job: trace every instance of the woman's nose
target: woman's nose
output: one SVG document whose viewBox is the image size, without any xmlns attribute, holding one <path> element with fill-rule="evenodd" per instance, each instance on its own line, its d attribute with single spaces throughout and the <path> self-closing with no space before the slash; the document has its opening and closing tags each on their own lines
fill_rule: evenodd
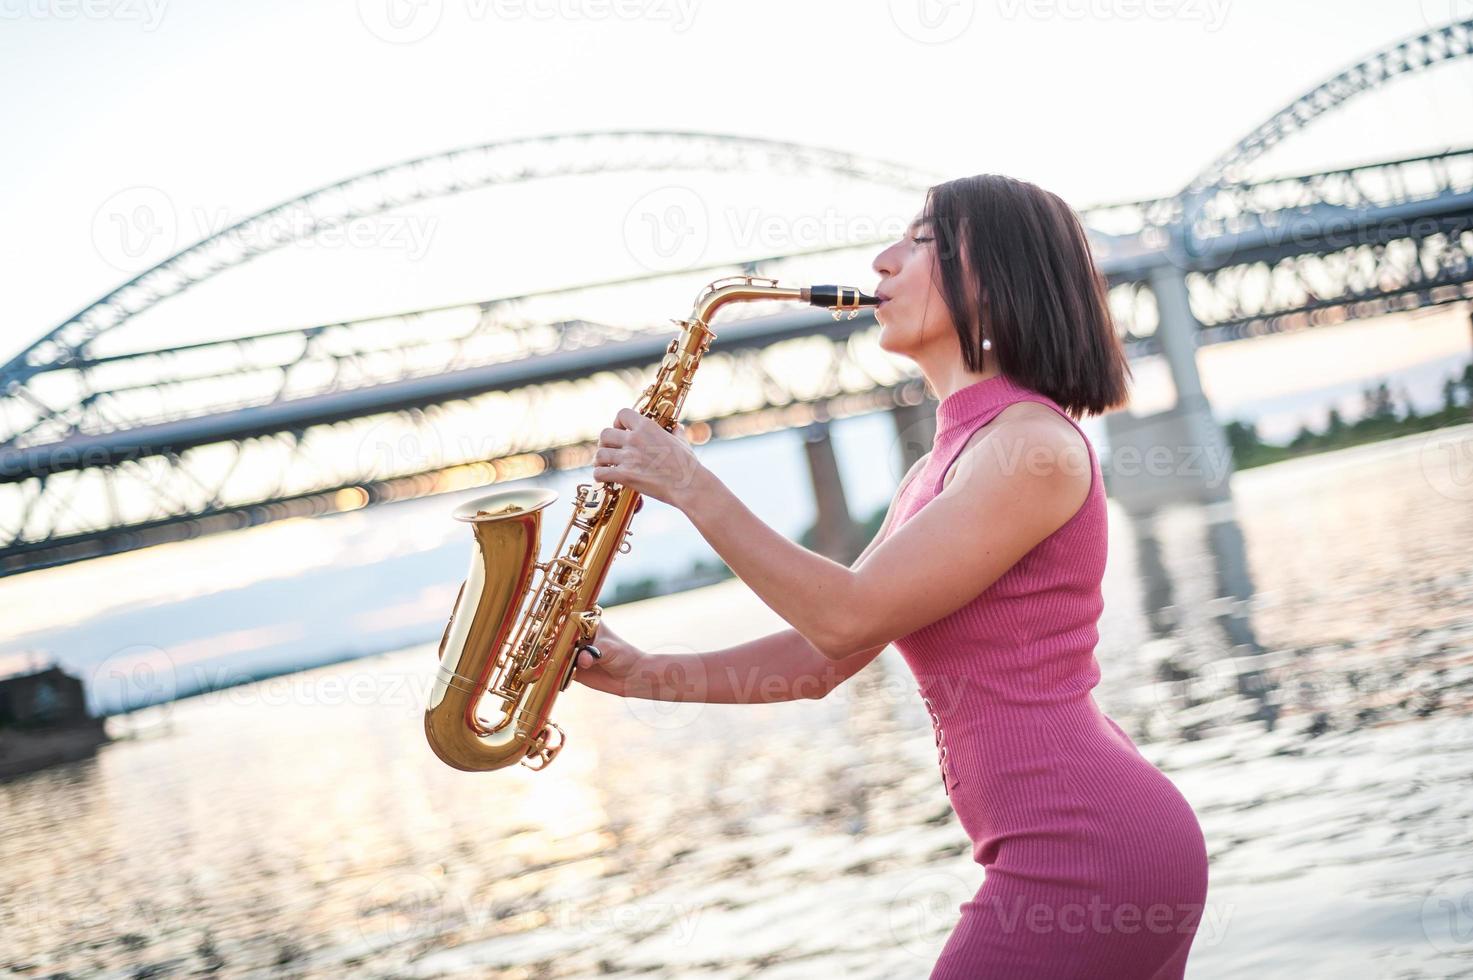
<svg viewBox="0 0 1473 980">
<path fill-rule="evenodd" d="M 893 275 L 895 271 L 895 264 L 892 256 L 897 245 L 893 244 L 876 255 L 871 265 L 872 271 L 883 277 Z"/>
</svg>

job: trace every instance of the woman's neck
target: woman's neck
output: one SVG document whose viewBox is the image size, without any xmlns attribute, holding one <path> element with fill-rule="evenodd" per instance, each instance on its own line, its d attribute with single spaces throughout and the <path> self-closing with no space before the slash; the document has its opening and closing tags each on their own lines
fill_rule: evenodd
<svg viewBox="0 0 1473 980">
<path fill-rule="evenodd" d="M 928 385 L 939 401 L 968 386 L 998 376 L 1002 374 L 990 357 L 985 371 L 976 372 L 966 369 L 964 365 L 958 362 L 952 362 L 934 369 L 923 368 L 922 372 Z"/>
</svg>

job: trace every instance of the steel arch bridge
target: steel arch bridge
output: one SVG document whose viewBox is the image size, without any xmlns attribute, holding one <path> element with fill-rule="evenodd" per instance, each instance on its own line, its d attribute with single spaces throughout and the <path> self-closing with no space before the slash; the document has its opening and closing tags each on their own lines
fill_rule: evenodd
<svg viewBox="0 0 1473 980">
<path fill-rule="evenodd" d="M 609 371 L 634 397 L 669 333 L 549 317 L 562 298 L 624 284 L 604 283 L 467 304 L 457 324 L 444 325 L 428 310 L 111 355 L 94 353 L 93 342 L 158 304 L 259 255 L 362 217 L 465 191 L 552 177 L 638 171 L 764 172 L 819 175 L 920 192 L 936 178 L 893 163 L 794 143 L 695 132 L 619 131 L 546 136 L 467 147 L 359 174 L 262 211 L 167 258 L 57 325 L 0 369 L 0 575 L 294 515 L 330 512 L 585 465 L 594 431 L 558 434 L 507 424 L 494 441 L 455 445 L 444 433 L 475 428 L 469 421 L 489 409 L 530 419 L 550 389 Z M 1360 93 L 1473 52 L 1473 22 L 1464 20 L 1391 45 L 1300 96 L 1238 142 L 1172 197 L 1082 210 L 1129 348 L 1137 354 L 1158 349 L 1152 280 L 1166 266 L 1187 277 L 1202 344 L 1473 297 L 1473 149 L 1306 175 L 1245 182 L 1241 169 L 1269 148 Z M 836 323 L 807 314 L 783 313 L 726 326 L 707 370 L 730 379 L 695 415 L 720 436 L 794 424 L 793 406 L 846 415 L 919 399 L 917 386 L 860 340 L 873 318 Z M 762 351 L 804 338 L 827 338 L 823 379 L 778 377 Z M 841 251 L 877 244 L 862 242 L 840 248 L 708 266 L 707 272 L 783 274 Z"/>
</svg>

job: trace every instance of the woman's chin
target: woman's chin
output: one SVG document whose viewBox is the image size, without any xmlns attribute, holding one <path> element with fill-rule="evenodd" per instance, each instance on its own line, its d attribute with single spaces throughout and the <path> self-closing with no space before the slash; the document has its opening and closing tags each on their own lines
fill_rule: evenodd
<svg viewBox="0 0 1473 980">
<path fill-rule="evenodd" d="M 904 343 L 904 336 L 893 327 L 882 324 L 882 328 L 877 340 L 877 344 L 880 348 L 888 353 L 900 356 L 908 356 L 909 346 Z"/>
</svg>

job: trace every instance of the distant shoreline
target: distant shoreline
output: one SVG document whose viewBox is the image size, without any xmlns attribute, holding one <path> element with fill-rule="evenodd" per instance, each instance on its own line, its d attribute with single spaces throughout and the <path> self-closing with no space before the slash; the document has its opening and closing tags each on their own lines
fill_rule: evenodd
<svg viewBox="0 0 1473 980">
<path fill-rule="evenodd" d="M 1315 431 L 1305 424 L 1288 444 L 1264 443 L 1259 437 L 1255 423 L 1234 419 L 1221 427 L 1233 451 L 1235 469 L 1243 470 L 1456 426 L 1473 422 L 1473 361 L 1465 366 L 1461 376 L 1447 376 L 1443 385 L 1444 399 L 1442 407 L 1436 412 L 1421 415 L 1409 398 L 1398 406 L 1386 381 L 1362 390 L 1365 411 L 1353 422 L 1346 422 L 1336 407 L 1327 409 L 1327 421 L 1323 431 Z"/>
</svg>

